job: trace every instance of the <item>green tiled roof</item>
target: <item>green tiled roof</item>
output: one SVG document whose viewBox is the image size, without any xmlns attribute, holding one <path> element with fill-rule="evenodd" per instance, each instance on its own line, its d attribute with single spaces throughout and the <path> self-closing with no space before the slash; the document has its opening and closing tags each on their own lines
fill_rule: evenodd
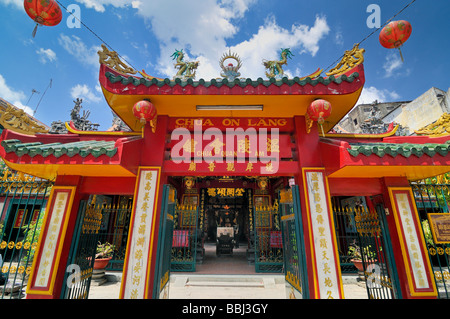
<svg viewBox="0 0 450 319">
<path fill-rule="evenodd" d="M 354 143 L 350 144 L 350 148 L 347 149 L 350 154 L 355 157 L 361 154 L 368 156 L 373 154 L 381 157 L 388 155 L 395 157 L 399 155 L 403 156 L 407 158 L 413 155 L 420 157 L 425 154 L 431 157 L 438 154 L 445 156 L 449 153 L 450 149 L 450 141 L 443 144 L 434 144 L 430 143 L 426 144 L 411 144 L 407 143 L 403 144 L 385 143 Z"/>
<path fill-rule="evenodd" d="M 52 155 L 58 158 L 64 155 L 71 157 L 77 155 L 84 157 L 92 155 L 96 158 L 102 155 L 106 155 L 109 157 L 113 157 L 117 152 L 117 148 L 114 147 L 116 141 L 81 141 L 69 143 L 60 143 L 42 144 L 41 142 L 23 143 L 19 140 L 15 139 L 1 141 L 1 144 L 7 153 L 14 152 L 17 156 L 22 156 L 26 154 L 32 157 L 39 155 L 46 157 Z"/>
<path fill-rule="evenodd" d="M 178 85 L 185 86 L 190 85 L 194 87 L 201 86 L 208 87 L 212 86 L 219 87 L 226 85 L 230 87 L 239 86 L 243 88 L 249 85 L 255 87 L 261 85 L 261 84 L 267 87 L 272 84 L 279 86 L 286 84 L 291 86 L 297 83 L 302 86 L 309 84 L 314 86 L 320 83 L 327 85 L 333 82 L 339 84 L 345 81 L 351 83 L 360 75 L 357 71 L 348 76 L 344 74 L 337 77 L 331 76 L 326 78 L 320 77 L 313 79 L 309 77 L 301 80 L 298 76 L 292 79 L 288 79 L 287 77 L 277 80 L 273 78 L 266 80 L 259 78 L 255 80 L 248 79 L 244 80 L 237 79 L 231 82 L 226 79 L 206 81 L 202 79 L 195 81 L 191 79 L 184 81 L 178 78 L 174 80 L 166 79 L 162 80 L 154 78 L 150 80 L 146 78 L 137 78 L 132 76 L 126 77 L 122 75 L 115 75 L 110 72 L 105 72 L 105 76 L 113 84 L 120 81 L 124 85 L 132 84 L 136 86 L 143 84 L 147 87 L 154 85 L 161 87 L 165 85 L 173 86 Z"/>
</svg>

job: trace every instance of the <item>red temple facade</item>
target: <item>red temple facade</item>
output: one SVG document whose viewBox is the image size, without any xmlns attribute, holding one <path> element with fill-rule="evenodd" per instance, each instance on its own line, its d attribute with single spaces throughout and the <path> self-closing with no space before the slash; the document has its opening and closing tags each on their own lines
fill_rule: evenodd
<svg viewBox="0 0 450 319">
<path fill-rule="evenodd" d="M 386 267 L 376 279 L 381 286 L 386 286 L 397 298 L 437 298 L 437 291 L 418 217 L 418 211 L 409 181 L 432 177 L 449 171 L 448 137 L 433 138 L 420 136 L 402 137 L 394 136 L 395 130 L 379 135 L 360 135 L 328 133 L 356 104 L 365 83 L 363 60 L 360 54 L 343 60 L 338 71 L 323 78 L 320 71 L 308 77 L 291 79 L 285 78 L 195 81 L 190 78 L 160 79 L 115 67 L 108 59 L 101 60 L 99 79 L 106 101 L 114 112 L 131 128 L 131 132 L 80 132 L 68 123 L 69 134 L 39 134 L 28 136 L 5 130 L 1 137 L 0 154 L 8 166 L 12 169 L 55 182 L 47 207 L 44 224 L 27 289 L 27 298 L 60 298 L 65 282 L 66 270 L 82 203 L 92 195 L 125 195 L 133 197 L 133 210 L 130 221 L 120 298 L 158 298 L 163 295 L 170 271 L 164 264 L 164 252 L 169 244 L 183 246 L 182 231 L 177 229 L 183 218 L 166 208 L 177 201 L 198 212 L 195 228 L 207 233 L 214 215 L 204 210 L 204 197 L 213 202 L 215 197 L 229 199 L 219 210 L 228 213 L 226 207 L 245 197 L 246 203 L 236 208 L 242 238 L 247 238 L 251 232 L 268 234 L 267 247 L 284 251 L 280 262 L 290 291 L 289 297 L 317 298 L 344 298 L 340 256 L 342 244 L 333 211 L 334 199 L 358 196 L 365 199 L 367 211 L 356 214 L 356 227 L 360 233 L 369 232 L 375 245 L 381 236 L 388 239 L 383 256 L 377 260 Z M 147 98 L 156 108 L 158 116 L 142 125 L 132 112 L 133 105 Z M 317 99 L 327 100 L 332 106 L 332 113 L 320 123 L 312 121 L 307 108 Z M 270 211 L 267 223 L 257 219 L 261 211 Z M 279 218 L 280 227 L 272 226 L 276 214 Z M 243 209 L 254 212 L 250 221 Z M 296 238 L 294 246 L 289 246 L 289 238 Z M 264 245 L 257 242 L 254 248 L 262 250 Z"/>
</svg>

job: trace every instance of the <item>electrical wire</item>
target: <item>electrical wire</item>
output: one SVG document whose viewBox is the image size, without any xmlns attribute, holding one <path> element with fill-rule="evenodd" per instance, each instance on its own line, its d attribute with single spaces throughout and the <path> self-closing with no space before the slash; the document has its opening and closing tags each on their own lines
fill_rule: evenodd
<svg viewBox="0 0 450 319">
<path fill-rule="evenodd" d="M 405 6 L 398 12 L 392 17 L 388 20 L 382 25 L 378 28 L 373 31 L 364 38 L 359 42 L 357 44 L 358 46 L 362 43 L 368 39 L 393 20 L 395 18 L 399 15 L 405 10 L 413 4 L 413 3 L 418 0 L 412 0 L 410 3 Z M 327 67 L 322 73 L 328 70 L 337 63 L 344 57 L 344 54 L 342 54 L 342 55 Z"/>
<path fill-rule="evenodd" d="M 103 43 L 112 51 L 117 52 L 118 56 L 129 65 L 134 69 L 137 70 L 133 65 L 122 56 L 115 50 L 103 39 L 87 25 L 71 12 L 58 0 L 54 0 L 77 20 L 90 32 Z M 377 28 L 360 41 L 357 43 L 359 47 L 359 45 L 364 42 L 372 36 L 389 23 L 415 2 L 418 0 L 413 0 L 405 6 L 398 12 L 378 28 Z M 344 56 L 343 54 L 338 58 L 326 68 L 322 72 L 321 74 L 328 70 L 339 62 Z"/>
<path fill-rule="evenodd" d="M 90 32 L 103 43 L 112 51 L 113 51 L 117 52 L 118 56 L 130 66 L 134 69 L 137 70 L 133 65 L 129 62 L 115 50 L 103 39 L 95 32 L 88 26 L 76 16 L 65 7 L 59 0 L 55 0 L 61 7 L 65 9 L 67 13 L 68 13 L 81 23 L 80 24 L 84 27 Z"/>
</svg>

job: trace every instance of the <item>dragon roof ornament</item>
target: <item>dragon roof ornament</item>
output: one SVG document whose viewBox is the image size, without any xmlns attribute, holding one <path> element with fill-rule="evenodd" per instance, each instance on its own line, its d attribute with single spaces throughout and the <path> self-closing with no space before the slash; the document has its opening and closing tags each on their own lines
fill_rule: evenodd
<svg viewBox="0 0 450 319">
<path fill-rule="evenodd" d="M 135 74 L 138 72 L 137 71 L 130 67 L 120 60 L 119 56 L 117 52 L 108 50 L 106 46 L 103 43 L 101 46 L 103 50 L 104 51 L 98 51 L 99 59 L 100 64 L 104 64 L 116 71 L 123 74 Z"/>
<path fill-rule="evenodd" d="M 326 74 L 328 76 L 342 74 L 364 62 L 364 55 L 365 49 L 360 49 L 359 44 L 355 44 L 352 50 L 346 50 L 340 62 L 332 69 Z"/>
</svg>

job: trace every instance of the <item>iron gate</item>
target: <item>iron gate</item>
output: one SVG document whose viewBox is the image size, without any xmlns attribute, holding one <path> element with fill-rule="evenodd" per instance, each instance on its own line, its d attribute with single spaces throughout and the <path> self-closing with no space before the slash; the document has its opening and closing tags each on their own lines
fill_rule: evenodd
<svg viewBox="0 0 450 319">
<path fill-rule="evenodd" d="M 112 196 L 112 202 L 104 206 L 102 210 L 103 219 L 99 233 L 99 241 L 102 243 L 111 243 L 113 248 L 113 253 L 112 257 L 105 270 L 112 271 L 122 271 L 123 268 L 126 251 L 131 214 L 132 210 L 133 198 L 126 196 Z"/>
<path fill-rule="evenodd" d="M 171 271 L 184 271 L 195 272 L 196 266 L 196 256 L 199 240 L 197 237 L 198 231 L 197 229 L 198 225 L 198 206 L 190 205 L 178 204 L 175 209 L 174 218 L 173 235 L 171 255 Z"/>
<path fill-rule="evenodd" d="M 284 269 L 287 298 L 291 299 L 309 299 L 308 280 L 306 266 L 306 258 L 304 250 L 305 246 L 303 236 L 303 232 L 299 194 L 299 188 L 295 184 L 291 189 L 280 191 L 280 204 L 279 208 L 281 223 L 281 227 L 283 242 Z"/>
<path fill-rule="evenodd" d="M 63 286 L 61 293 L 61 299 L 88 299 L 92 276 L 96 251 L 99 235 L 99 231 L 102 221 L 102 205 L 89 204 L 85 201 L 80 201 L 80 205 L 71 246 L 69 254 Z"/>
<path fill-rule="evenodd" d="M 156 299 L 168 299 L 169 295 L 170 267 L 171 269 L 171 252 L 173 236 L 173 231 L 174 221 L 176 190 L 168 185 L 164 185 L 163 194 L 163 202 L 160 221 L 160 229 L 158 241 L 158 246 L 155 272 L 156 276 L 154 283 L 155 286 L 153 298 Z"/>
<path fill-rule="evenodd" d="M 254 216 L 255 250 L 255 272 L 283 272 L 283 253 L 282 238 L 280 224 L 280 219 L 278 209 L 278 202 L 276 200 L 273 206 L 254 206 Z"/>
<path fill-rule="evenodd" d="M 419 215 L 424 236 L 436 284 L 438 291 L 438 298 L 446 299 L 450 299 L 450 244 L 446 243 L 436 242 L 432 232 L 432 224 L 433 216 L 446 216 L 433 214 L 448 214 L 450 201 L 450 182 L 447 174 L 444 175 L 428 179 L 424 181 L 412 182 L 411 185 Z"/>
<path fill-rule="evenodd" d="M 24 287 L 26 287 L 39 237 L 47 201 L 53 183 L 45 180 L 40 180 L 34 177 L 28 176 L 21 173 L 14 173 L 4 167 L 1 173 L 3 175 L 0 181 L 0 299 L 19 299 L 25 297 Z"/>
<path fill-rule="evenodd" d="M 349 261 L 353 263 L 358 270 L 361 277 L 366 283 L 367 294 L 370 299 L 388 299 L 401 298 L 392 247 L 388 231 L 386 227 L 385 211 L 381 196 L 371 198 L 367 198 L 366 205 L 363 200 L 356 206 L 344 208 L 352 224 L 350 228 L 357 230 L 356 238 L 351 242 L 347 242 Z M 342 240 L 338 245 L 342 248 Z"/>
</svg>

